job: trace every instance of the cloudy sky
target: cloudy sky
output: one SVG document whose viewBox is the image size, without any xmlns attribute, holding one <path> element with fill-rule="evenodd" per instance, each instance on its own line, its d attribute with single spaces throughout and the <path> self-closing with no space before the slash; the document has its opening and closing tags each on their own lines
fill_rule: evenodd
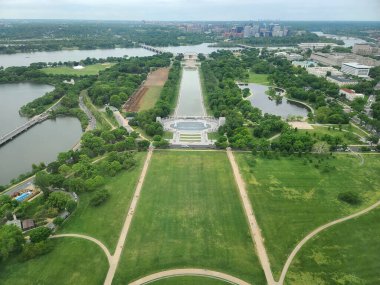
<svg viewBox="0 0 380 285">
<path fill-rule="evenodd" d="M 0 0 L 0 19 L 80 19 L 125 20 L 248 20 L 255 19 L 294 20 L 380 20 L 380 0 Z"/>
</svg>

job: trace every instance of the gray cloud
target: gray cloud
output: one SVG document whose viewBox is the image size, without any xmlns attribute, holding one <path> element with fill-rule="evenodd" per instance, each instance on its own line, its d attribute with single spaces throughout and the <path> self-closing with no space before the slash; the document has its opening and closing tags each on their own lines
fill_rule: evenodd
<svg viewBox="0 0 380 285">
<path fill-rule="evenodd" d="M 82 0 L 0 0 L 0 18 L 41 18 L 52 19 L 56 18 L 65 19 L 89 19 L 148 20 L 239 20 L 262 19 L 297 20 L 380 20 L 380 0 L 307 0 L 202 0 Z"/>
</svg>

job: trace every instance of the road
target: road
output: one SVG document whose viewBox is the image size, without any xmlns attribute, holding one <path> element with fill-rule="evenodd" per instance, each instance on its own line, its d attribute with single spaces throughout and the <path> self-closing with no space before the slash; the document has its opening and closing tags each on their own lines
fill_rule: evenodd
<svg viewBox="0 0 380 285">
<path fill-rule="evenodd" d="M 13 194 L 20 191 L 20 190 L 24 189 L 30 185 L 34 183 L 35 175 L 31 176 L 33 177 L 28 178 L 25 180 L 19 183 L 14 186 L 13 186 L 3 193 L 1 194 L 4 195 L 12 196 L 12 194 Z"/>
<path fill-rule="evenodd" d="M 85 105 L 83 101 L 83 95 L 80 95 L 79 98 L 79 106 L 81 110 L 85 112 L 89 120 L 89 124 L 86 129 L 86 131 L 90 130 L 94 130 L 96 127 L 96 119 L 91 112 Z"/>
</svg>

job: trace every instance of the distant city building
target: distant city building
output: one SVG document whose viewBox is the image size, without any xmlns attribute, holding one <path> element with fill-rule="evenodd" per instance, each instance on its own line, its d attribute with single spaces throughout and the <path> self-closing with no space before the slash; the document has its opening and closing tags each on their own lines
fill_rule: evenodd
<svg viewBox="0 0 380 285">
<path fill-rule="evenodd" d="M 245 26 L 244 29 L 243 37 L 246 38 L 248 38 L 252 36 L 253 35 L 252 32 L 253 28 L 250 26 Z"/>
<path fill-rule="evenodd" d="M 358 84 L 358 82 L 357 80 L 353 80 L 342 76 L 338 76 L 330 75 L 332 76 L 327 76 L 326 79 L 331 82 L 336 84 L 341 87 L 341 86 L 350 85 L 354 85 Z"/>
<path fill-rule="evenodd" d="M 340 89 L 340 94 L 345 96 L 347 100 L 352 101 L 353 101 L 357 98 L 363 98 L 365 97 L 364 94 L 357 93 L 353 90 L 352 89 L 342 88 L 344 89 Z"/>
<path fill-rule="evenodd" d="M 343 63 L 342 66 L 341 71 L 344 73 L 360 77 L 368 77 L 369 73 L 369 71 L 371 67 L 366 65 L 362 65 L 355 62 L 351 62 L 349 63 Z"/>
<path fill-rule="evenodd" d="M 309 74 L 312 74 L 319 77 L 324 77 L 329 73 L 333 76 L 341 76 L 343 73 L 337 69 L 332 67 L 309 67 L 306 69 Z"/>
<path fill-rule="evenodd" d="M 337 45 L 333 43 L 301 43 L 297 45 L 299 46 L 298 47 L 302 49 L 307 49 L 316 50 L 321 49 L 327 46 L 336 47 Z"/>
</svg>

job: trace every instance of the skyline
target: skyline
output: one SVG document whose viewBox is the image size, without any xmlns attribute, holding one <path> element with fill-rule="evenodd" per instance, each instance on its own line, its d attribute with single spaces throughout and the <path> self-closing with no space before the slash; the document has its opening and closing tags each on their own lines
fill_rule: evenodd
<svg viewBox="0 0 380 285">
<path fill-rule="evenodd" d="M 162 21 L 245 21 L 254 20 L 304 21 L 380 21 L 380 2 L 376 0 L 365 0 L 358 2 L 354 0 L 338 0 L 333 2 L 328 0 L 312 1 L 290 0 L 286 2 L 279 0 L 239 0 L 235 1 L 227 0 L 201 0 L 196 2 L 187 0 L 160 0 L 156 1 L 140 0 L 130 0 L 126 3 L 119 0 L 110 0 L 106 2 L 99 0 L 59 0 L 55 1 L 41 0 L 37 6 L 33 0 L 0 0 L 0 19 L 54 19 L 91 20 Z"/>
</svg>

